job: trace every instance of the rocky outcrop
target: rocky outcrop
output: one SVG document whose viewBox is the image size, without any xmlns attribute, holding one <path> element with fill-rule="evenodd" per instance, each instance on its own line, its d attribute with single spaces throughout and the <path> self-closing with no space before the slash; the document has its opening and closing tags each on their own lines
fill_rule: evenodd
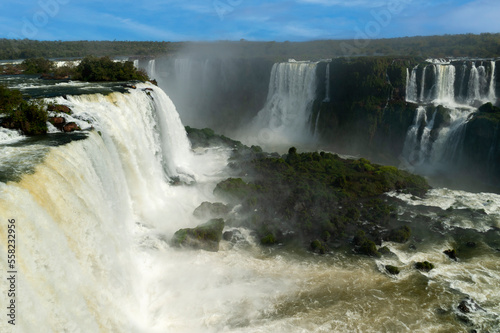
<svg viewBox="0 0 500 333">
<path fill-rule="evenodd" d="M 64 126 L 66 123 L 66 121 L 64 117 L 49 117 L 48 120 L 50 123 L 58 129 L 62 131 L 63 131 Z"/>
<path fill-rule="evenodd" d="M 219 243 L 222 238 L 222 233 L 224 226 L 224 219 L 213 219 L 205 223 L 194 228 L 187 228 L 178 230 L 173 236 L 170 242 L 172 246 L 195 249 L 200 249 L 213 252 L 217 252 L 219 249 Z"/>
<path fill-rule="evenodd" d="M 72 112 L 72 111 L 69 107 L 65 105 L 55 104 L 49 104 L 47 108 L 48 111 L 59 112 L 69 114 L 73 113 Z"/>
<path fill-rule="evenodd" d="M 65 124 L 63 127 L 63 131 L 66 132 L 72 132 L 76 130 L 81 130 L 79 126 L 74 122 L 72 122 Z"/>
<path fill-rule="evenodd" d="M 222 218 L 226 216 L 230 211 L 230 207 L 222 203 L 218 202 L 216 203 L 204 202 L 194 210 L 193 215 L 198 218 L 202 219 L 209 218 Z"/>
</svg>

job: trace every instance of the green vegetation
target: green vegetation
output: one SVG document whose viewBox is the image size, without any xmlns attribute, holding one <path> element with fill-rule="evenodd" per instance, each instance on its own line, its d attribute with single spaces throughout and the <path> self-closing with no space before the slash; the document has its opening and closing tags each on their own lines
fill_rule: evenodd
<svg viewBox="0 0 500 333">
<path fill-rule="evenodd" d="M 100 58 L 89 56 L 83 59 L 80 64 L 76 67 L 75 72 L 76 74 L 74 79 L 93 82 L 100 81 L 128 81 L 135 80 L 144 81 L 149 80 L 148 75 L 142 70 L 138 70 L 134 67 L 133 62 L 128 61 L 124 62 L 114 62 L 108 57 L 102 57 Z"/>
<path fill-rule="evenodd" d="M 317 253 L 325 253 L 329 243 L 341 241 L 347 244 L 353 236 L 352 244 L 356 252 L 366 255 L 380 257 L 376 245 L 381 239 L 390 238 L 404 243 L 410 236 L 410 229 L 406 226 L 400 226 L 393 208 L 382 196 L 385 192 L 395 190 L 421 195 L 426 192 L 429 187 L 423 178 L 394 168 L 374 164 L 365 159 L 347 160 L 330 153 L 299 153 L 292 147 L 287 154 L 279 157 L 257 152 L 252 160 L 245 159 L 238 162 L 242 174 L 248 175 L 248 181 L 241 178 L 230 178 L 219 183 L 213 192 L 235 205 L 241 203 L 240 215 L 245 216 L 243 220 L 231 222 L 249 227 L 256 231 L 263 244 L 272 244 L 288 241 L 300 241 Z M 382 226 L 387 232 L 379 231 Z"/>
<path fill-rule="evenodd" d="M 386 265 L 385 268 L 389 274 L 394 275 L 398 275 L 400 273 L 400 269 L 398 267 L 390 265 Z"/>
<path fill-rule="evenodd" d="M 431 263 L 427 261 L 423 261 L 425 262 L 418 262 L 415 264 L 415 268 L 421 271 L 428 272 L 434 268 L 435 266 Z"/>
<path fill-rule="evenodd" d="M 25 59 L 21 64 L 16 66 L 16 70 L 10 68 L 8 73 L 38 74 L 42 74 L 42 78 L 47 79 L 66 79 L 70 78 L 74 80 L 79 80 L 92 82 L 111 81 L 133 81 L 131 80 L 145 81 L 150 80 L 144 70 L 140 69 L 136 69 L 131 61 L 117 62 L 108 57 L 100 57 L 88 56 L 83 59 L 79 65 L 75 67 L 69 64 L 60 67 L 56 67 L 53 61 L 42 58 Z"/>
<path fill-rule="evenodd" d="M 220 49 L 242 57 L 268 57 L 277 60 L 285 60 L 291 57 L 301 60 L 323 59 L 341 56 L 349 57 L 383 55 L 400 56 L 443 57 L 449 56 L 456 57 L 500 57 L 500 34 L 483 33 L 479 35 L 472 34 L 433 36 L 422 36 L 372 40 L 329 40 L 302 42 L 251 42 L 242 40 L 237 42 L 207 42 L 203 43 L 181 42 L 162 42 L 104 41 L 39 41 L 24 39 L 0 39 L 0 59 L 22 59 L 38 57 L 54 58 L 67 57 L 80 57 L 89 55 L 108 56 L 157 56 L 175 53 L 187 47 L 192 48 L 195 53 L 204 54 L 208 50 Z M 361 48 L 356 46 L 365 45 Z"/>
<path fill-rule="evenodd" d="M 219 248 L 219 243 L 222 238 L 222 231 L 224 227 L 224 219 L 212 219 L 205 223 L 194 228 L 187 228 L 178 230 L 173 236 L 171 243 L 173 246 L 180 247 L 186 247 L 194 249 L 201 249 L 214 252 L 217 252 Z"/>
<path fill-rule="evenodd" d="M 4 117 L 0 119 L 0 125 L 5 128 L 20 130 L 26 135 L 35 135 L 47 133 L 47 113 L 45 105 L 41 101 L 28 100 L 24 100 L 20 91 L 16 90 L 11 90 L 4 86 L 0 85 L 0 115 L 4 115 Z"/>
</svg>

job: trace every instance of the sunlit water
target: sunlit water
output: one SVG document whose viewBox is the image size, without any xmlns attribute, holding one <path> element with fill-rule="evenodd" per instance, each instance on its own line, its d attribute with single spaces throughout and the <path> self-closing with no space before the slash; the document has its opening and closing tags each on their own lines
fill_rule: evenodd
<svg viewBox="0 0 500 333">
<path fill-rule="evenodd" d="M 397 212 L 415 229 L 415 237 L 407 244 L 385 243 L 395 255 L 376 259 L 351 254 L 349 250 L 339 249 L 325 256 L 316 256 L 298 249 L 261 247 L 248 230 L 240 229 L 245 239 L 235 244 L 222 240 L 219 253 L 172 249 L 167 242 L 178 228 L 192 227 L 204 222 L 191 214 L 203 201 L 219 201 L 212 193 L 216 183 L 230 175 L 227 166 L 229 151 L 222 148 L 191 150 L 174 106 L 162 91 L 150 85 L 141 85 L 128 93 L 98 94 L 55 99 L 73 108 L 72 117 L 88 130 L 76 138 L 24 139 L 0 143 L 0 171 L 9 175 L 0 181 L 0 260 L 3 272 L 7 270 L 7 220 L 15 218 L 17 226 L 17 331 L 24 332 L 465 332 L 472 330 L 498 332 L 500 308 L 499 195 L 436 189 L 423 198 L 391 193 L 388 200 L 396 197 L 404 203 Z M 458 303 L 469 296 L 483 309 L 469 314 L 470 325 L 459 319 Z M 414 270 L 413 263 L 424 260 L 432 261 L 437 267 L 427 274 Z M 8 282 L 2 278 L 0 306 L 6 308 Z M 450 260 L 442 251 L 454 247 L 460 248 L 458 261 Z M 383 267 L 389 263 L 402 269 L 399 276 L 389 276 Z M 1 332 L 12 331 L 3 315 L 0 325 Z M 474 241 L 476 246 L 468 250 L 463 244 Z M 149 96 L 143 88 L 153 89 Z"/>
</svg>

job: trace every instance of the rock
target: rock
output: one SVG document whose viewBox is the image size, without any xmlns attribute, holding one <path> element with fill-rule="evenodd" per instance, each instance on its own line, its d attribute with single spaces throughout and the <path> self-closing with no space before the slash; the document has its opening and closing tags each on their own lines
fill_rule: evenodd
<svg viewBox="0 0 500 333">
<path fill-rule="evenodd" d="M 388 247 L 387 246 L 383 246 L 378 249 L 378 252 L 383 255 L 388 255 L 392 254 L 392 253 Z"/>
<path fill-rule="evenodd" d="M 415 268 L 419 270 L 424 272 L 428 272 L 434 268 L 435 266 L 431 263 L 427 261 L 423 261 L 425 262 L 418 262 L 415 264 Z"/>
<path fill-rule="evenodd" d="M 471 312 L 470 308 L 469 308 L 466 300 L 463 301 L 459 304 L 458 309 L 463 313 L 469 313 Z"/>
<path fill-rule="evenodd" d="M 76 130 L 80 130 L 80 128 L 75 122 L 71 122 L 66 124 L 63 126 L 63 131 L 66 132 L 72 132 Z"/>
<path fill-rule="evenodd" d="M 237 243 L 237 242 L 245 240 L 245 239 L 242 234 L 239 230 L 235 229 L 236 230 L 232 230 L 224 232 L 222 238 L 226 241 L 228 241 L 232 243 Z"/>
<path fill-rule="evenodd" d="M 150 82 L 156 86 L 158 86 L 157 80 L 155 79 L 153 79 L 148 82 Z"/>
<path fill-rule="evenodd" d="M 150 92 L 155 90 L 151 89 L 153 88 L 144 88 L 143 91 L 150 91 Z"/>
<path fill-rule="evenodd" d="M 398 275 L 400 273 L 400 269 L 398 267 L 390 265 L 386 265 L 385 267 L 386 271 L 392 275 Z"/>
<path fill-rule="evenodd" d="M 47 110 L 49 111 L 60 112 L 68 114 L 71 114 L 72 112 L 72 111 L 68 106 L 56 104 L 49 104 Z"/>
<path fill-rule="evenodd" d="M 127 88 L 136 89 L 137 87 L 135 85 L 129 84 L 122 84 L 123 87 Z"/>
<path fill-rule="evenodd" d="M 452 259 L 456 261 L 457 260 L 457 256 L 456 251 L 455 249 L 447 249 L 449 250 L 445 250 L 443 253 L 447 255 L 450 259 Z"/>
<path fill-rule="evenodd" d="M 277 240 L 273 233 L 268 233 L 267 235 L 261 238 L 260 243 L 263 245 L 270 246 L 276 244 Z"/>
<path fill-rule="evenodd" d="M 66 121 L 64 117 L 50 117 L 49 116 L 48 121 L 58 129 L 62 131 L 64 126 L 66 123 Z"/>
<path fill-rule="evenodd" d="M 216 203 L 204 202 L 194 210 L 193 215 L 198 218 L 220 218 L 224 217 L 231 211 L 230 207 L 222 203 L 218 202 Z"/>
<path fill-rule="evenodd" d="M 219 243 L 222 238 L 222 231 L 224 227 L 224 219 L 212 219 L 205 223 L 194 228 L 187 228 L 178 230 L 173 236 L 171 240 L 172 247 L 185 247 L 193 249 L 200 249 L 213 252 L 217 252 L 219 249 Z"/>
</svg>

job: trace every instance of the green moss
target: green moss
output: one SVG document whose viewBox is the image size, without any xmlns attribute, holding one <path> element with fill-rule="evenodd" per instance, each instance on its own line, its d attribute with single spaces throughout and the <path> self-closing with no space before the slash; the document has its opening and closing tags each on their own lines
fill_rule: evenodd
<svg viewBox="0 0 500 333">
<path fill-rule="evenodd" d="M 270 246 L 276 244 L 277 241 L 275 236 L 271 233 L 270 233 L 265 236 L 261 238 L 260 243 L 263 245 Z"/>
<path fill-rule="evenodd" d="M 186 247 L 194 249 L 202 249 L 215 252 L 219 250 L 219 243 L 222 238 L 222 231 L 224 227 L 224 219 L 213 219 L 205 223 L 194 228 L 187 228 L 178 230 L 173 236 L 171 240 L 171 244 L 176 247 Z"/>
<path fill-rule="evenodd" d="M 400 273 L 400 269 L 398 267 L 390 265 L 386 265 L 385 268 L 388 273 L 392 275 L 398 275 Z"/>
<path fill-rule="evenodd" d="M 435 266 L 431 263 L 427 261 L 423 261 L 425 262 L 418 262 L 415 264 L 415 268 L 421 271 L 428 272 L 434 268 Z"/>
</svg>

